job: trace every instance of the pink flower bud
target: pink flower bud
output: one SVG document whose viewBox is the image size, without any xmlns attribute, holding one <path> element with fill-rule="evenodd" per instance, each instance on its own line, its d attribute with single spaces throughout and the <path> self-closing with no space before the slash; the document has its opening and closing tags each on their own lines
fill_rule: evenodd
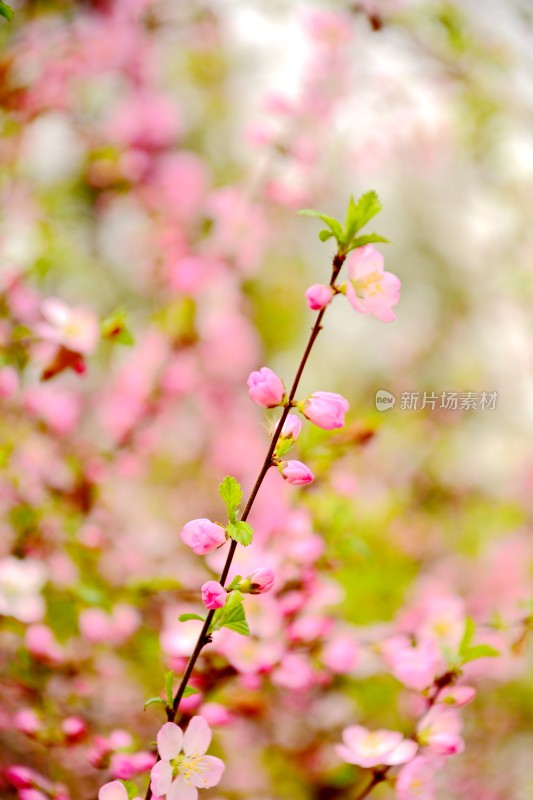
<svg viewBox="0 0 533 800">
<path fill-rule="evenodd" d="M 103 785 L 100 789 L 98 795 L 98 800 L 127 800 L 128 796 L 127 790 L 122 782 L 118 780 L 114 780 Z"/>
<path fill-rule="evenodd" d="M 340 428 L 344 425 L 344 417 L 349 408 L 349 404 L 347 400 L 339 394 L 319 391 L 314 393 L 311 397 L 307 399 L 302 403 L 301 410 L 305 417 L 319 427 L 328 430 Z"/>
<path fill-rule="evenodd" d="M 294 485 L 304 485 L 314 481 L 314 476 L 307 466 L 301 462 L 296 460 L 290 460 L 288 461 L 283 461 L 278 467 L 284 479 Z"/>
<path fill-rule="evenodd" d="M 261 567 L 253 571 L 247 578 L 250 583 L 251 588 L 250 591 L 251 594 L 258 594 L 265 593 L 271 590 L 273 586 L 275 578 L 273 569 Z"/>
<path fill-rule="evenodd" d="M 80 717 L 71 716 L 66 718 L 62 721 L 61 728 L 68 742 L 71 743 L 79 741 L 85 734 L 87 730 L 87 727 L 85 723 Z"/>
<path fill-rule="evenodd" d="M 19 789 L 32 787 L 38 779 L 38 775 L 31 769 L 21 765 L 14 765 L 6 768 L 4 771 L 4 776 L 10 784 Z"/>
<path fill-rule="evenodd" d="M 285 393 L 285 387 L 282 380 L 271 370 L 266 367 L 262 367 L 259 371 L 255 371 L 250 374 L 247 383 L 251 399 L 259 405 L 269 408 L 276 407 L 282 403 Z"/>
<path fill-rule="evenodd" d="M 301 432 L 302 424 L 301 420 L 297 416 L 293 414 L 289 414 L 286 419 L 281 432 L 281 437 L 289 439 L 296 440 Z"/>
<path fill-rule="evenodd" d="M 331 287 L 324 284 L 314 284 L 307 290 L 305 294 L 309 308 L 312 310 L 321 310 L 327 306 L 331 301 L 334 295 L 334 291 Z"/>
<path fill-rule="evenodd" d="M 203 603 L 207 609 L 217 609 L 222 607 L 225 605 L 228 593 L 221 584 L 215 581 L 207 581 L 201 588 Z"/>
<path fill-rule="evenodd" d="M 204 518 L 192 520 L 181 529 L 180 535 L 183 542 L 193 550 L 197 555 L 204 555 L 214 550 L 226 542 L 226 534 L 223 527 Z"/>
</svg>

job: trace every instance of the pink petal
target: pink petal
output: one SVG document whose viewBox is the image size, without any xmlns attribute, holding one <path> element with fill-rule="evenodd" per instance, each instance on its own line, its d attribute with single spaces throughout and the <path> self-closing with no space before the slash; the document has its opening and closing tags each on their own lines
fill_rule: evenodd
<svg viewBox="0 0 533 800">
<path fill-rule="evenodd" d="M 412 740 L 404 740 L 386 758 L 386 764 L 391 765 L 403 764 L 413 759 L 418 749 L 418 745 Z"/>
<path fill-rule="evenodd" d="M 347 747 L 343 745 L 337 745 L 335 749 L 337 754 L 341 760 L 351 764 L 359 764 L 358 756 L 354 753 Z"/>
<path fill-rule="evenodd" d="M 157 741 L 159 754 L 162 759 L 175 759 L 180 752 L 183 740 L 183 731 L 175 723 L 167 722 L 162 726 L 157 735 Z"/>
<path fill-rule="evenodd" d="M 219 783 L 225 768 L 224 762 L 219 758 L 211 756 L 205 756 L 197 761 L 197 765 L 199 769 L 199 773 L 191 772 L 190 780 L 192 784 L 200 788 L 211 788 Z"/>
<path fill-rule="evenodd" d="M 115 780 L 101 787 L 98 794 L 98 800 L 128 800 L 128 794 L 126 789 L 121 781 Z"/>
<path fill-rule="evenodd" d="M 203 755 L 209 747 L 211 740 L 211 731 L 207 722 L 202 716 L 195 716 L 190 722 L 183 739 L 183 747 L 184 753 L 188 756 Z"/>
<path fill-rule="evenodd" d="M 368 730 L 361 726 L 350 726 L 343 731 L 342 737 L 345 744 L 350 748 L 357 747 L 362 739 L 368 735 Z"/>
<path fill-rule="evenodd" d="M 151 788 L 154 795 L 159 796 L 165 795 L 168 791 L 171 785 L 173 772 L 171 764 L 169 760 L 162 760 L 155 764 L 151 771 Z"/>
<path fill-rule="evenodd" d="M 70 316 L 70 308 L 60 300 L 52 297 L 43 300 L 41 306 L 42 313 L 53 325 L 62 326 L 67 322 Z"/>
<path fill-rule="evenodd" d="M 177 780 L 174 780 L 170 788 L 167 792 L 167 800 L 197 800 L 198 796 L 198 792 L 196 788 L 190 784 L 186 782 L 182 776 L 178 776 Z"/>
</svg>

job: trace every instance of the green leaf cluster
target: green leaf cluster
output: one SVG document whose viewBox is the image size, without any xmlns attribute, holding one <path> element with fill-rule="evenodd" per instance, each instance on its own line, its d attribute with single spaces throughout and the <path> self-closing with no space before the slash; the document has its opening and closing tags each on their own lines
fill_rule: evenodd
<svg viewBox="0 0 533 800">
<path fill-rule="evenodd" d="M 14 11 L 11 7 L 1 0 L 0 1 L 0 15 L 9 21 L 13 19 L 14 15 Z"/>
<path fill-rule="evenodd" d="M 244 546 L 248 546 L 253 541 L 253 530 L 250 524 L 244 521 L 238 519 L 238 517 L 243 496 L 242 488 L 235 478 L 231 476 L 226 476 L 220 484 L 219 489 L 220 495 L 227 508 L 229 521 L 226 530 L 229 537 Z"/>
<path fill-rule="evenodd" d="M 484 657 L 495 657 L 499 655 L 499 651 L 487 644 L 472 645 L 476 630 L 476 624 L 472 618 L 466 617 L 465 628 L 461 642 L 459 646 L 459 660 L 461 665 L 465 664 Z"/>
<path fill-rule="evenodd" d="M 250 636 L 250 631 L 246 619 L 243 603 L 243 597 L 241 591 L 235 590 L 230 594 L 224 607 L 216 610 L 209 631 L 211 633 L 225 627 L 238 633 L 244 636 Z"/>
<path fill-rule="evenodd" d="M 338 220 L 322 212 L 312 209 L 305 209 L 298 212 L 300 215 L 319 218 L 329 227 L 319 232 L 319 239 L 324 242 L 332 238 L 336 238 L 339 255 L 345 255 L 352 250 L 367 244 L 376 242 L 389 243 L 388 239 L 378 234 L 374 233 L 357 236 L 358 232 L 376 215 L 382 210 L 382 205 L 375 191 L 369 191 L 361 196 L 356 203 L 352 195 L 349 202 L 344 225 Z"/>
</svg>

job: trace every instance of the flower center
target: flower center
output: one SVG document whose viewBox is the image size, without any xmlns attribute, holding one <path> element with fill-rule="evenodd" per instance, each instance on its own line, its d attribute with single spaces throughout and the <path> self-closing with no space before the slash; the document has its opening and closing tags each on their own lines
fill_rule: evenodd
<svg viewBox="0 0 533 800">
<path fill-rule="evenodd" d="M 358 297 L 362 299 L 368 296 L 374 296 L 383 292 L 382 282 L 383 274 L 376 270 L 365 275 L 364 277 L 358 278 L 352 281 L 353 284 Z"/>
<path fill-rule="evenodd" d="M 192 784 L 191 777 L 196 776 L 201 777 L 206 765 L 202 756 L 187 756 L 184 754 L 179 754 L 176 759 L 172 760 L 172 764 L 174 775 L 178 774 L 182 776 L 187 783 Z"/>
</svg>

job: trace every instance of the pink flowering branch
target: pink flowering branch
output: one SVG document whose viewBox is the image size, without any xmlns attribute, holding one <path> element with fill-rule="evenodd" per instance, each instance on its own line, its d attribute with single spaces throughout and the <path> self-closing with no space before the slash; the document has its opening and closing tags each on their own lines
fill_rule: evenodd
<svg viewBox="0 0 533 800">
<path fill-rule="evenodd" d="M 313 480 L 313 475 L 305 465 L 297 461 L 282 461 L 283 457 L 300 432 L 301 424 L 297 417 L 288 414 L 294 407 L 313 423 L 326 430 L 342 427 L 349 404 L 342 396 L 328 392 L 316 392 L 304 401 L 296 401 L 296 395 L 303 372 L 320 331 L 327 306 L 336 294 L 345 294 L 353 307 L 362 314 L 371 314 L 387 322 L 395 318 L 390 308 L 399 300 L 399 279 L 383 270 L 383 257 L 371 244 L 376 241 L 387 241 L 376 234 L 358 237 L 359 230 L 382 209 L 376 194 L 370 191 L 356 203 L 351 198 L 344 226 L 329 215 L 309 210 L 303 213 L 321 218 L 330 230 L 320 232 L 320 240 L 336 239 L 338 247 L 333 259 L 330 280 L 326 290 L 307 292 L 308 305 L 313 309 L 319 311 L 288 394 L 281 379 L 266 367 L 249 375 L 248 386 L 251 400 L 266 408 L 282 407 L 282 411 L 260 470 L 240 517 L 236 517 L 242 493 L 236 481 L 228 475 L 220 486 L 221 495 L 228 508 L 230 520 L 226 528 L 207 519 L 196 519 L 186 524 L 181 532 L 181 539 L 198 554 L 203 555 L 224 544 L 228 536 L 232 539 L 219 581 L 210 581 L 202 586 L 202 599 L 208 612 L 176 692 L 166 705 L 167 722 L 158 734 L 158 760 L 152 771 L 151 782 L 146 791 L 146 800 L 150 800 L 154 790 L 157 795 L 167 794 L 175 784 L 172 796 L 193 779 L 189 762 L 181 764 L 179 753 L 183 734 L 175 724 L 180 704 L 203 648 L 210 643 L 218 620 L 220 625 L 228 624 L 216 616 L 219 612 L 228 614 L 237 609 L 240 632 L 249 632 L 241 605 L 241 593 L 262 593 L 272 588 L 273 576 L 270 570 L 258 569 L 243 580 L 239 578 L 225 587 L 238 544 L 248 545 L 252 540 L 253 531 L 246 521 L 267 473 L 272 466 L 277 466 L 284 479 L 295 485 L 303 485 Z M 211 735 L 205 731 L 201 760 L 194 768 L 198 787 L 206 787 L 202 774 L 213 786 L 220 778 L 223 768 L 205 755 Z M 349 281 L 340 286 L 335 282 L 350 251 Z"/>
<path fill-rule="evenodd" d="M 263 463 L 240 518 L 243 523 L 247 520 L 261 486 L 268 471 L 274 464 L 273 457 L 284 426 L 292 406 L 304 370 L 316 340 L 322 328 L 322 321 L 326 311 L 325 306 L 319 313 L 314 324 L 305 349 L 298 367 L 286 402 L 272 438 Z M 197 661 L 203 649 L 211 640 L 209 632 L 215 612 L 214 608 L 209 610 L 173 700 L 172 707 L 166 707 L 167 719 L 170 723 L 175 721 L 181 702 Z M 238 544 L 237 540 L 232 540 L 224 566 L 220 575 L 218 583 L 223 587 L 226 582 Z M 346 255 L 337 253 L 333 259 L 332 269 L 329 286 L 334 286 L 345 259 Z M 150 800 L 152 796 L 151 784 L 146 791 L 146 800 Z"/>
</svg>

